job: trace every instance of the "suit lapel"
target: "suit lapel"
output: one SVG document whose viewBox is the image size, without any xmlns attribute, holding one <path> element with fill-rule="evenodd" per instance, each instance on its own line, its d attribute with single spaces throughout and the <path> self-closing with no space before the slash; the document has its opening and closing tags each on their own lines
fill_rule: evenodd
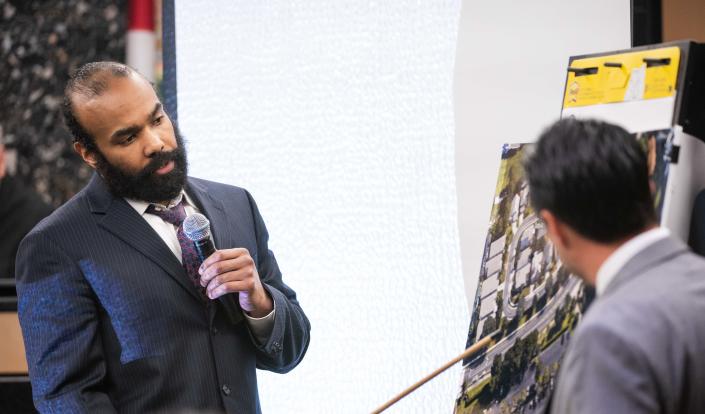
<svg viewBox="0 0 705 414">
<path fill-rule="evenodd" d="M 240 228 L 237 220 L 227 216 L 224 204 L 213 196 L 203 185 L 190 178 L 189 178 L 186 188 L 187 192 L 193 199 L 201 213 L 207 217 L 211 225 L 211 232 L 216 249 L 223 249 L 237 247 L 241 247 L 243 243 L 237 241 L 237 234 L 246 234 L 244 229 Z M 236 214 L 236 212 L 231 212 L 231 214 Z"/>
<path fill-rule="evenodd" d="M 225 228 L 225 214 L 223 205 L 220 201 L 212 197 L 208 193 L 202 186 L 190 179 L 189 179 L 186 187 L 186 191 L 196 204 L 197 209 L 209 220 L 211 232 L 216 249 L 220 248 L 225 241 L 224 239 L 226 235 Z"/>
<path fill-rule="evenodd" d="M 92 214 L 102 215 L 104 217 L 98 219 L 98 225 L 110 232 L 138 251 L 161 267 L 164 271 L 191 294 L 198 302 L 202 301 L 198 295 L 181 264 L 157 233 L 152 228 L 124 199 L 112 196 L 99 177 L 95 174 L 88 187 L 88 198 Z"/>
<path fill-rule="evenodd" d="M 626 283 L 642 274 L 649 269 L 676 256 L 688 251 L 688 247 L 678 240 L 671 237 L 667 237 L 651 244 L 626 263 L 615 278 L 607 287 L 604 296 L 608 295 L 617 290 Z"/>
</svg>

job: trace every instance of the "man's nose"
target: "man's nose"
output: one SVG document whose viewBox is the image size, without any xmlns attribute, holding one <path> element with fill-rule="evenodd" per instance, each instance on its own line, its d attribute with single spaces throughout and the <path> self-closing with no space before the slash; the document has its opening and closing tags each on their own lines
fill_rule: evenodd
<svg viewBox="0 0 705 414">
<path fill-rule="evenodd" d="M 153 131 L 148 128 L 145 132 L 146 136 L 146 144 L 144 148 L 146 157 L 150 157 L 156 153 L 163 151 L 165 146 L 163 141 L 159 135 L 159 134 Z"/>
</svg>

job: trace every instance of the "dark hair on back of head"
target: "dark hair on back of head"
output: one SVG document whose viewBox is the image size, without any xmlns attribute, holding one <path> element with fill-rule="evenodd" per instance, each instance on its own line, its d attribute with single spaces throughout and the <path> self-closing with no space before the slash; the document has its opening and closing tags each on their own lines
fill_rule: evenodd
<svg viewBox="0 0 705 414">
<path fill-rule="evenodd" d="M 649 183 L 646 154 L 633 136 L 621 127 L 600 121 L 567 119 L 556 122 L 542 133 L 531 155 L 525 160 L 524 165 L 529 186 L 531 203 L 536 213 L 545 208 L 580 234 L 594 241 L 605 243 L 613 242 L 638 233 L 647 226 L 657 221 Z"/>
<path fill-rule="evenodd" d="M 77 69 L 71 76 L 64 90 L 62 109 L 64 121 L 67 128 L 71 134 L 74 142 L 78 142 L 87 149 L 91 151 L 98 151 L 93 137 L 84 129 L 75 116 L 73 105 L 73 97 L 76 95 L 82 95 L 86 97 L 93 97 L 98 96 L 105 92 L 108 86 L 108 81 L 113 77 L 126 77 L 130 75 L 135 71 L 128 66 L 117 62 L 104 61 L 100 62 L 93 62 L 85 64 Z"/>
</svg>

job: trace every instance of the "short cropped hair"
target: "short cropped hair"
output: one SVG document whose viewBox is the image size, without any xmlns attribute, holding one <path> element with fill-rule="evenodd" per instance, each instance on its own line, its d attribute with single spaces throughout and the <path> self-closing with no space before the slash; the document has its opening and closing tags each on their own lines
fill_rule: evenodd
<svg viewBox="0 0 705 414">
<path fill-rule="evenodd" d="M 555 123 L 543 131 L 532 153 L 523 163 L 529 186 L 531 204 L 537 213 L 545 209 L 586 238 L 603 243 L 613 242 L 638 233 L 649 225 L 656 222 L 656 215 L 650 188 L 646 154 L 634 137 L 621 127 L 601 121 L 566 119 Z"/>
<path fill-rule="evenodd" d="M 71 134 L 74 142 L 78 142 L 87 149 L 91 151 L 97 151 L 97 147 L 94 139 L 84 128 L 76 118 L 73 105 L 73 98 L 77 95 L 81 95 L 89 98 L 101 95 L 106 91 L 110 78 L 119 77 L 126 77 L 136 72 L 128 66 L 117 62 L 103 61 L 101 62 L 93 62 L 85 64 L 77 69 L 71 76 L 65 87 L 62 108 L 64 123 Z"/>
</svg>

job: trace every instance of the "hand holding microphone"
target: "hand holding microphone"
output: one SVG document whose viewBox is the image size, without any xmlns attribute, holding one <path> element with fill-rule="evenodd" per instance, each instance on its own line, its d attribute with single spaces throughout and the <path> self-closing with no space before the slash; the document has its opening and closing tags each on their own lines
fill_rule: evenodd
<svg viewBox="0 0 705 414">
<path fill-rule="evenodd" d="M 220 298 L 227 293 L 238 293 L 240 306 L 245 311 L 251 316 L 257 318 L 267 316 L 273 309 L 273 302 L 263 287 L 253 259 L 247 249 L 239 248 L 216 250 L 210 236 L 210 224 L 205 216 L 197 213 L 186 218 L 183 225 L 184 233 L 193 241 L 197 251 L 203 262 L 199 270 L 201 285 L 206 288 L 206 295 L 212 299 Z"/>
</svg>

